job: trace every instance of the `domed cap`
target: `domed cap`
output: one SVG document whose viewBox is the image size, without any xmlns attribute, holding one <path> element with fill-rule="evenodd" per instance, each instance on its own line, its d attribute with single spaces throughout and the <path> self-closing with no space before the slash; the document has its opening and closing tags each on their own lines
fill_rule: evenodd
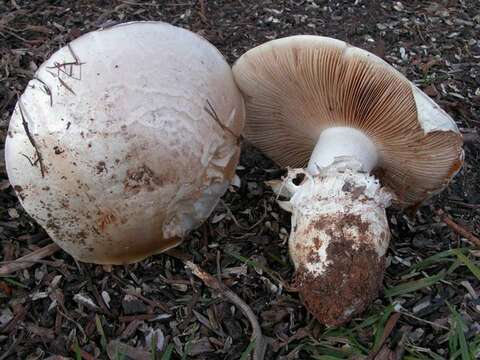
<svg viewBox="0 0 480 360">
<path fill-rule="evenodd" d="M 6 145 L 6 162 L 9 179 L 25 209 L 63 249 L 79 260 L 96 263 L 119 264 L 133 262 L 177 245 L 188 231 L 200 225 L 209 215 L 233 178 L 240 151 L 238 139 L 244 124 L 244 106 L 242 97 L 234 81 L 230 67 L 218 50 L 204 39 L 190 31 L 159 22 L 134 22 L 85 34 L 51 56 L 38 70 L 18 102 L 11 119 Z"/>
<path fill-rule="evenodd" d="M 334 39 L 317 36 L 293 36 L 268 42 L 245 53 L 233 67 L 234 77 L 245 97 L 247 108 L 246 138 L 281 166 L 305 167 L 322 131 L 332 127 L 351 127 L 362 131 L 374 144 L 378 152 L 378 162 L 374 172 L 386 187 L 390 188 L 396 196 L 396 205 L 403 207 L 415 206 L 431 195 L 443 189 L 460 168 L 463 162 L 462 138 L 453 119 L 421 91 L 391 66 L 373 54 Z"/>
</svg>

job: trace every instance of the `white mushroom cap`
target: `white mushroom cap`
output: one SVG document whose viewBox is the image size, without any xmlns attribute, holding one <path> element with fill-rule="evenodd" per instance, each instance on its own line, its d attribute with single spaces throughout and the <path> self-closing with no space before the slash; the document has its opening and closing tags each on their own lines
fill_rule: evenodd
<svg viewBox="0 0 480 360">
<path fill-rule="evenodd" d="M 243 128 L 244 118 L 243 100 L 234 82 L 230 67 L 216 48 L 195 33 L 160 22 L 134 22 L 120 25 L 86 34 L 55 53 L 40 67 L 19 100 L 12 116 L 6 143 L 6 162 L 9 178 L 25 209 L 65 251 L 81 261 L 114 264 L 134 262 L 177 245 L 188 231 L 200 225 L 209 215 L 233 178 L 240 151 L 238 138 Z"/>
<path fill-rule="evenodd" d="M 378 161 L 373 173 L 379 176 L 381 182 L 395 193 L 396 205 L 403 207 L 415 206 L 431 195 L 442 189 L 460 168 L 463 162 L 462 138 L 453 119 L 401 74 L 377 56 L 338 40 L 319 36 L 292 36 L 268 42 L 250 50 L 240 57 L 233 67 L 235 79 L 245 97 L 247 108 L 246 138 L 281 166 L 302 167 L 306 165 L 321 134 L 325 129 L 335 127 L 349 127 L 359 130 L 368 137 L 378 151 Z"/>
</svg>

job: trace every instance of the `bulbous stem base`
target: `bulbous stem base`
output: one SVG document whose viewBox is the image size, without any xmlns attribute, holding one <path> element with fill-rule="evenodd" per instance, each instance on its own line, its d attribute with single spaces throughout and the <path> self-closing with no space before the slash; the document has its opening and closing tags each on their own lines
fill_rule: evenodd
<svg viewBox="0 0 480 360">
<path fill-rule="evenodd" d="M 327 250 L 329 258 L 338 257 L 328 267 L 323 275 L 313 273 L 302 266 L 296 269 L 293 284 L 298 290 L 305 307 L 320 323 L 331 326 L 338 326 L 350 321 L 352 317 L 361 313 L 376 299 L 381 289 L 385 267 L 385 257 L 377 255 L 371 248 L 361 249 L 355 249 L 351 246 L 351 242 L 339 239 L 339 241 L 334 240 Z"/>
<path fill-rule="evenodd" d="M 292 211 L 292 228 L 289 241 L 290 254 L 296 269 L 294 281 L 307 308 L 320 322 L 330 325 L 337 325 L 347 322 L 355 315 L 360 313 L 376 298 L 381 287 L 385 265 L 385 256 L 390 238 L 390 234 L 385 209 L 390 203 L 391 195 L 383 189 L 374 177 L 362 171 L 359 163 L 351 159 L 342 159 L 323 169 L 316 175 L 305 172 L 305 177 L 302 184 L 298 185 L 291 183 L 287 184 L 292 196 L 289 203 Z M 291 173 L 298 175 L 299 169 Z"/>
</svg>

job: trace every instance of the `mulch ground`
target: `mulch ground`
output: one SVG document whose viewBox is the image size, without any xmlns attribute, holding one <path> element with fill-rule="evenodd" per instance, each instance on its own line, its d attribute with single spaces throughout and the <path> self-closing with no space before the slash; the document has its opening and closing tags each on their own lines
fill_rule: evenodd
<svg viewBox="0 0 480 360">
<path fill-rule="evenodd" d="M 287 291 L 293 270 L 287 250 L 290 216 L 279 208 L 271 191 L 263 182 L 281 177 L 284 172 L 246 143 L 238 172 L 242 185 L 230 189 L 207 223 L 189 235 L 182 246 L 170 254 L 151 257 L 137 264 L 110 269 L 76 262 L 65 253 L 59 252 L 22 270 L 0 279 L 0 359 L 221 359 L 245 359 L 253 354 L 252 321 L 216 291 L 207 287 L 183 265 L 186 257 L 220 280 L 249 305 L 268 341 L 266 359 L 447 359 L 470 359 L 480 355 L 480 253 L 465 237 L 480 233 L 480 138 L 476 131 L 480 124 L 480 8 L 479 0 L 406 1 L 347 0 L 332 1 L 320 0 L 142 1 L 4 0 L 0 5 L 0 243 L 0 260 L 6 263 L 51 243 L 48 237 L 21 208 L 7 179 L 4 163 L 3 145 L 17 93 L 21 93 L 38 66 L 57 49 L 83 33 L 120 22 L 135 20 L 161 20 L 198 32 L 218 47 L 231 64 L 248 49 L 272 39 L 293 34 L 317 34 L 335 37 L 372 51 L 392 64 L 420 87 L 454 117 L 465 136 L 466 165 L 444 192 L 422 207 L 412 220 L 402 213 L 389 211 L 389 219 L 393 236 L 388 255 L 388 267 L 381 296 L 363 316 L 340 328 L 325 328 L 314 321 L 301 305 L 296 293 Z M 453 220 L 464 234 L 460 236 L 448 219 Z M 450 218 L 439 216 L 438 210 L 444 211 Z"/>
</svg>

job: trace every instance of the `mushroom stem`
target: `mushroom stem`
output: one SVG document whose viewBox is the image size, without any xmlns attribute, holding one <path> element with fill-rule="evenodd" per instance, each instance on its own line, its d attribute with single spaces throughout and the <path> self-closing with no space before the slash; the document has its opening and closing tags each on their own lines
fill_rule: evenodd
<svg viewBox="0 0 480 360">
<path fill-rule="evenodd" d="M 361 165 L 361 171 L 369 172 L 374 168 L 378 160 L 378 153 L 375 145 L 369 137 L 361 131 L 351 127 L 332 127 L 323 130 L 312 153 L 307 169 L 312 174 L 318 174 L 319 170 L 332 164 L 336 158 L 343 157 L 351 157 L 357 159 Z"/>
<path fill-rule="evenodd" d="M 376 297 L 381 287 L 385 265 L 385 256 L 390 238 L 390 234 L 385 209 L 390 204 L 391 196 L 372 175 L 365 172 L 361 163 L 351 156 L 345 156 L 326 167 L 318 168 L 317 174 L 312 175 L 309 171 L 296 169 L 290 171 L 286 186 L 292 196 L 289 203 L 292 211 L 292 226 L 289 242 L 290 255 L 295 266 L 295 284 L 307 308 L 320 322 L 330 325 L 338 325 L 350 320 L 353 315 L 361 313 Z M 299 173 L 303 172 L 305 177 L 301 185 L 294 185 Z"/>
</svg>

